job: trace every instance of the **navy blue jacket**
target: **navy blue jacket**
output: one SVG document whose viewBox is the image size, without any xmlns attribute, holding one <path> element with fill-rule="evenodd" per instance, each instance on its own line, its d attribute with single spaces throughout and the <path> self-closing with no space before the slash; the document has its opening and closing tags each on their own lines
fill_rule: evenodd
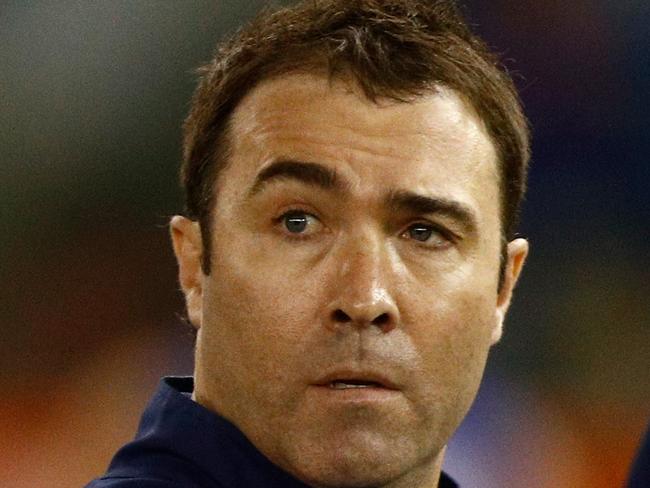
<svg viewBox="0 0 650 488">
<path fill-rule="evenodd" d="M 91 482 L 86 488 L 302 488 L 307 486 L 276 466 L 260 453 L 233 424 L 191 400 L 194 380 L 190 377 L 168 377 L 162 379 L 159 389 L 145 410 L 135 439 L 121 448 L 115 455 L 105 475 Z M 442 473 L 439 488 L 452 488 L 458 486 Z"/>
</svg>

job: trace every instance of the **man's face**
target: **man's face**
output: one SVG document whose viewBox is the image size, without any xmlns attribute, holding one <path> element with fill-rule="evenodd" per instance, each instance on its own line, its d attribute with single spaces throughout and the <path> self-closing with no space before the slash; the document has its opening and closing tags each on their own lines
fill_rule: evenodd
<svg viewBox="0 0 650 488">
<path fill-rule="evenodd" d="M 502 320 L 527 247 L 523 241 L 510 243 L 505 285 L 498 294 L 500 239 L 498 172 L 494 147 L 474 112 L 451 91 L 442 89 L 409 103 L 367 101 L 352 85 L 307 75 L 290 75 L 261 83 L 241 103 L 233 114 L 230 136 L 232 151 L 229 164 L 219 177 L 212 229 L 212 270 L 209 276 L 201 274 L 199 226 L 179 217 L 171 224 L 191 321 L 198 327 L 194 399 L 233 422 L 271 461 L 310 484 L 321 486 L 422 486 L 435 480 L 446 444 L 475 397 L 490 346 L 499 338 Z"/>
</svg>

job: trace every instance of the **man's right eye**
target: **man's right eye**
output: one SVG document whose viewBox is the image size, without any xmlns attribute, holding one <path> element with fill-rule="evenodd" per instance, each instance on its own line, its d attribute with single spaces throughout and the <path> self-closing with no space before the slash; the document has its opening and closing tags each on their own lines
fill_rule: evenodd
<svg viewBox="0 0 650 488">
<path fill-rule="evenodd" d="M 313 215 L 303 211 L 292 210 L 280 216 L 278 220 L 285 230 L 291 234 L 300 235 L 307 235 L 317 231 L 320 223 L 318 219 Z"/>
</svg>

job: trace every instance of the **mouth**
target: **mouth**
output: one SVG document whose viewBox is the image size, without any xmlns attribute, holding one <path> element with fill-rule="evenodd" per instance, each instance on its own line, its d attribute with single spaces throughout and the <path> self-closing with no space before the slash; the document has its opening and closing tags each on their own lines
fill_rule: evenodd
<svg viewBox="0 0 650 488">
<path fill-rule="evenodd" d="M 326 385 L 322 385 L 337 390 L 351 389 L 368 388 L 385 388 L 382 384 L 372 381 L 366 381 L 351 379 L 343 379 L 341 380 L 336 380 L 331 382 Z"/>
<path fill-rule="evenodd" d="M 327 375 L 317 381 L 315 386 L 325 387 L 333 390 L 374 389 L 397 390 L 396 385 L 384 376 L 370 372 L 335 372 Z"/>
</svg>

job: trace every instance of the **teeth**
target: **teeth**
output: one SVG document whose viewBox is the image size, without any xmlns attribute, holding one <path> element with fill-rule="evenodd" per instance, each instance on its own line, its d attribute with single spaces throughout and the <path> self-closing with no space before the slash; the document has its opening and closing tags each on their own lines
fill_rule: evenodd
<svg viewBox="0 0 650 488">
<path fill-rule="evenodd" d="M 333 389 L 338 389 L 359 388 L 367 388 L 373 386 L 372 384 L 360 384 L 356 383 L 354 384 L 342 382 L 335 381 L 335 382 L 330 383 L 329 387 Z"/>
</svg>

